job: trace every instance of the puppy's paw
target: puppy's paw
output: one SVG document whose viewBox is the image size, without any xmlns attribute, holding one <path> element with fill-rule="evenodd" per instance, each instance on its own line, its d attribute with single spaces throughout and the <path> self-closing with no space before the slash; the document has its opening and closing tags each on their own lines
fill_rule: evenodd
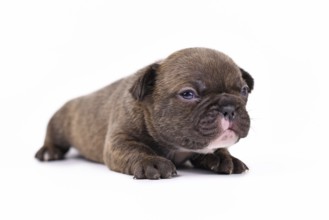
<svg viewBox="0 0 329 220">
<path fill-rule="evenodd" d="M 248 168 L 243 162 L 236 158 L 230 155 L 224 154 L 218 154 L 220 155 L 215 155 L 213 156 L 217 156 L 219 160 L 219 165 L 213 169 L 216 172 L 222 174 L 240 174 L 250 169 L 248 169 Z"/>
<path fill-rule="evenodd" d="M 58 148 L 50 148 L 43 146 L 43 147 L 39 149 L 37 153 L 35 154 L 35 158 L 36 158 L 41 161 L 46 161 L 59 160 L 64 159 L 64 154 L 62 150 Z"/>
<path fill-rule="evenodd" d="M 199 155 L 198 155 L 197 159 L 196 157 L 192 163 L 197 167 L 198 167 L 210 170 L 216 173 L 223 174 L 239 174 L 249 170 L 248 168 L 243 162 L 236 158 L 228 154 L 224 154 L 218 153 L 217 154 L 213 154 Z"/>
<path fill-rule="evenodd" d="M 169 160 L 161 157 L 155 156 L 150 156 L 144 158 L 135 164 L 134 171 L 133 169 L 133 174 L 135 179 L 158 179 L 163 178 L 163 179 L 172 177 L 173 176 L 177 175 L 176 168 L 174 164 Z"/>
</svg>

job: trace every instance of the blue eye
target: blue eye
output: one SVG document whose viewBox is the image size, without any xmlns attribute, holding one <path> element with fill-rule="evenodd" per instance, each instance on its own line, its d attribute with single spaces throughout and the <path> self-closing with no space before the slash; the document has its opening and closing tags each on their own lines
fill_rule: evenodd
<svg viewBox="0 0 329 220">
<path fill-rule="evenodd" d="M 185 91 L 184 91 L 179 94 L 183 99 L 190 100 L 197 98 L 197 97 L 194 91 L 192 90 L 187 90 Z"/>
<path fill-rule="evenodd" d="M 248 96 L 250 90 L 248 86 L 246 85 L 242 87 L 241 91 L 241 95 L 246 97 L 247 96 Z"/>
</svg>

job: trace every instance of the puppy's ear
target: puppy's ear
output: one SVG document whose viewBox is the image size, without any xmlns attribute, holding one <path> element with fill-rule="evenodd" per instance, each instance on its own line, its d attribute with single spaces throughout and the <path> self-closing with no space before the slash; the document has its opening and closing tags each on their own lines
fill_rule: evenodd
<svg viewBox="0 0 329 220">
<path fill-rule="evenodd" d="M 245 69 L 240 68 L 241 74 L 242 72 L 242 77 L 247 84 L 250 90 L 249 92 L 251 92 L 253 90 L 254 86 L 254 80 L 250 74 L 244 70 Z"/>
<path fill-rule="evenodd" d="M 159 65 L 160 64 L 157 63 L 150 65 L 143 69 L 138 72 L 137 75 L 139 75 L 137 79 L 133 84 L 129 91 L 136 100 L 141 101 L 149 94 L 152 93 L 155 81 L 157 69 L 158 69 Z"/>
</svg>

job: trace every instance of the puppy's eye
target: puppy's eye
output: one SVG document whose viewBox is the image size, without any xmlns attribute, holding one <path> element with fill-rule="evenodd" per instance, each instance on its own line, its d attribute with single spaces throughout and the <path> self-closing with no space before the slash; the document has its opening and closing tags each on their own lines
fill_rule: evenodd
<svg viewBox="0 0 329 220">
<path fill-rule="evenodd" d="M 180 93 L 179 94 L 182 98 L 188 100 L 192 100 L 196 98 L 197 98 L 197 97 L 196 93 L 192 90 L 187 90 L 183 91 Z"/>
<path fill-rule="evenodd" d="M 246 85 L 242 87 L 241 90 L 241 95 L 247 97 L 249 93 L 249 87 Z"/>
</svg>

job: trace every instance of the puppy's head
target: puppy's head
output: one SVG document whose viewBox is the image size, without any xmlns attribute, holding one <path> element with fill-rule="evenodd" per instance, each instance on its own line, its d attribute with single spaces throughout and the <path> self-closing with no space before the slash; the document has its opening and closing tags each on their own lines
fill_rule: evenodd
<svg viewBox="0 0 329 220">
<path fill-rule="evenodd" d="M 246 137 L 248 133 L 250 125 L 250 119 L 245 107 L 250 93 L 254 84 L 253 79 L 247 72 L 240 68 L 227 56 L 217 51 L 204 48 L 191 48 L 179 51 L 171 55 L 166 59 L 158 63 L 150 65 L 138 73 L 139 77 L 135 82 L 130 91 L 134 98 L 143 106 L 147 129 L 153 138 L 160 143 L 165 143 L 165 146 L 174 149 L 181 149 L 199 152 L 211 152 L 218 148 L 227 147 L 235 143 L 241 138 Z"/>
</svg>

